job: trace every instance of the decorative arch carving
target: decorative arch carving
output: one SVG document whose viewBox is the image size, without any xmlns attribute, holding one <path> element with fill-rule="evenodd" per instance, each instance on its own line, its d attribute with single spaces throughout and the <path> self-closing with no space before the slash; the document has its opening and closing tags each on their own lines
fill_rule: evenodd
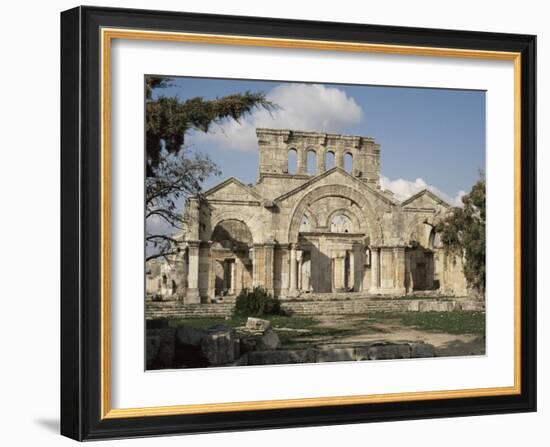
<svg viewBox="0 0 550 447">
<path fill-rule="evenodd" d="M 341 185 L 326 185 L 317 188 L 304 195 L 294 208 L 292 212 L 288 232 L 288 242 L 298 242 L 298 237 L 301 220 L 309 205 L 325 197 L 343 197 L 355 203 L 362 212 L 361 220 L 365 223 L 365 231 L 375 243 L 383 243 L 383 236 L 382 225 L 380 224 L 378 216 L 370 202 L 365 196 L 356 190 L 347 186 Z"/>
<path fill-rule="evenodd" d="M 328 215 L 325 227 L 330 228 L 332 222 L 336 215 L 343 215 L 351 220 L 353 230 L 358 233 L 366 233 L 368 229 L 366 228 L 365 221 L 360 219 L 355 213 L 348 209 L 341 208 L 333 211 Z"/>
<path fill-rule="evenodd" d="M 302 222 L 304 218 L 308 220 L 310 229 L 314 230 L 318 228 L 319 224 L 318 223 L 317 216 L 310 212 L 306 210 L 303 215 L 301 220 L 300 221 L 300 227 L 302 224 Z"/>
</svg>

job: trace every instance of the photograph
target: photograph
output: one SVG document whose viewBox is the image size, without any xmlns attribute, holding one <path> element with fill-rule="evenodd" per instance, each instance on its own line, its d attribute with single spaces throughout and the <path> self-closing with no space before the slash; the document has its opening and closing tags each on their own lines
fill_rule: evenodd
<svg viewBox="0 0 550 447">
<path fill-rule="evenodd" d="M 145 327 L 144 354 L 146 370 L 176 369 L 415 359 L 486 355 L 485 267 L 486 259 L 486 90 L 191 77 L 145 74 L 143 98 L 145 106 L 144 213 Z"/>
<path fill-rule="evenodd" d="M 78 441 L 155 437 L 180 442 L 174 435 L 208 434 L 217 443 L 224 432 L 275 430 L 266 439 L 274 445 L 302 443 L 294 434 L 319 430 L 327 444 L 355 438 L 350 430 L 369 424 L 357 437 L 386 443 L 389 421 L 410 428 L 393 431 L 409 445 L 416 429 L 426 446 L 439 444 L 450 434 L 461 445 L 490 436 L 519 443 L 526 430 L 504 430 L 500 414 L 536 412 L 540 358 L 537 265 L 537 147 L 537 40 L 541 24 L 531 28 L 516 9 L 489 21 L 489 7 L 472 19 L 471 7 L 434 15 L 387 6 L 336 8 L 342 15 L 314 15 L 314 9 L 291 4 L 292 17 L 248 8 L 238 11 L 225 4 L 219 10 L 183 11 L 77 6 L 60 13 L 60 38 L 55 43 L 61 71 L 59 89 L 43 89 L 60 97 L 59 126 L 42 126 L 60 132 L 59 197 L 60 221 L 59 241 L 60 273 L 60 285 L 61 315 L 35 312 L 45 327 L 60 320 L 58 360 L 50 375 L 59 373 L 59 432 Z M 537 416 L 522 415 L 529 433 L 540 433 Z M 53 171 L 34 161 L 32 168 L 49 178 Z M 41 208 L 52 208 L 50 197 L 32 202 Z M 21 170 L 13 169 L 14 185 L 21 185 Z M 18 193 L 10 196 L 37 214 Z M 289 433 L 292 439 L 276 441 L 276 433 Z M 51 257 L 52 250 L 24 250 Z M 33 217 L 26 235 L 34 233 L 37 220 Z M 388 11 L 385 18 L 372 13 L 379 7 Z M 28 275 L 22 260 L 13 264 Z M 34 344 L 42 339 L 27 329 Z"/>
</svg>

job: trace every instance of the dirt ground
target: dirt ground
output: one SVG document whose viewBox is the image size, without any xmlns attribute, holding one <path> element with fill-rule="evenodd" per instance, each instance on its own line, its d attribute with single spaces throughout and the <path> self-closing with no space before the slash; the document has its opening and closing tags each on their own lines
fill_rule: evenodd
<svg viewBox="0 0 550 447">
<path fill-rule="evenodd" d="M 351 315 L 337 316 L 330 316 L 315 316 L 319 322 L 318 327 L 327 329 L 327 335 L 319 334 L 309 337 L 305 334 L 300 338 L 304 342 L 335 345 L 343 345 L 358 344 L 365 342 L 383 341 L 388 342 L 423 342 L 431 344 L 435 347 L 437 356 L 485 355 L 485 338 L 479 335 L 467 334 L 452 334 L 444 332 L 423 330 L 403 325 L 399 320 L 386 320 L 378 322 L 369 322 L 366 328 L 364 318 Z M 342 334 L 331 335 L 331 331 L 344 330 Z M 358 330 L 349 330 L 354 328 Z"/>
</svg>

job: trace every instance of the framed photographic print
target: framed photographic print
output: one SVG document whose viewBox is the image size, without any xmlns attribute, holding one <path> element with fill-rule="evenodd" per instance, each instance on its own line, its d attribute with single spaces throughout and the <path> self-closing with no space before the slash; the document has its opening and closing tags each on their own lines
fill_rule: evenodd
<svg viewBox="0 0 550 447">
<path fill-rule="evenodd" d="M 534 411 L 536 407 L 536 347 L 535 36 L 104 8 L 78 7 L 61 14 L 62 346 L 61 434 L 80 440 Z"/>
</svg>

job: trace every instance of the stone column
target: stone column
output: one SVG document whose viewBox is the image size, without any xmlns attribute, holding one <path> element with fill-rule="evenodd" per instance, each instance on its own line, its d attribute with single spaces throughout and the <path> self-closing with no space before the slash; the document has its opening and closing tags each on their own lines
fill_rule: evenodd
<svg viewBox="0 0 550 447">
<path fill-rule="evenodd" d="M 235 260 L 235 272 L 234 276 L 235 280 L 233 287 L 234 293 L 237 294 L 242 290 L 243 286 L 243 276 L 244 266 L 240 258 L 238 256 Z"/>
<path fill-rule="evenodd" d="M 262 286 L 262 273 L 264 268 L 263 255 L 263 247 L 258 244 L 254 244 L 253 253 L 253 287 Z"/>
<path fill-rule="evenodd" d="M 274 243 L 267 243 L 264 248 L 265 259 L 264 280 L 263 278 L 264 287 L 269 293 L 274 294 L 274 284 L 273 280 L 274 276 Z"/>
<path fill-rule="evenodd" d="M 297 151 L 297 174 L 306 175 L 307 175 L 307 150 L 304 148 L 298 148 Z"/>
<path fill-rule="evenodd" d="M 380 288 L 382 293 L 392 294 L 395 287 L 395 271 L 394 262 L 393 247 L 381 247 L 380 250 L 379 260 L 380 280 Z"/>
<path fill-rule="evenodd" d="M 187 248 L 180 253 L 179 259 L 181 264 L 181 268 L 179 280 L 180 287 L 178 299 L 183 300 L 186 294 L 188 286 L 188 267 Z"/>
<path fill-rule="evenodd" d="M 321 173 L 325 172 L 326 168 L 325 159 L 326 161 L 326 151 L 319 149 L 317 152 L 317 161 L 316 159 L 317 165 L 317 174 L 321 174 Z"/>
<path fill-rule="evenodd" d="M 405 284 L 406 292 L 412 292 L 413 288 L 413 280 L 411 268 L 411 257 L 410 252 L 405 251 Z"/>
<path fill-rule="evenodd" d="M 350 287 L 355 289 L 355 259 L 354 252 L 352 249 L 349 253 L 349 265 L 348 278 L 348 282 L 347 287 Z M 356 291 L 358 290 L 353 290 Z"/>
<path fill-rule="evenodd" d="M 362 245 L 357 243 L 353 245 L 354 280 L 353 283 L 354 291 L 357 292 L 362 291 L 363 274 L 364 264 L 365 262 L 363 252 L 364 250 Z"/>
<path fill-rule="evenodd" d="M 189 261 L 188 268 L 188 285 L 187 292 L 184 299 L 184 304 L 200 303 L 199 284 L 198 286 L 199 276 L 199 241 L 188 241 L 188 257 Z"/>
<path fill-rule="evenodd" d="M 249 249 L 249 258 L 251 262 L 252 266 L 252 281 L 251 286 L 253 287 L 257 286 L 258 282 L 257 280 L 258 276 L 257 262 L 256 255 L 257 257 L 256 251 L 256 247 L 254 246 L 253 248 Z"/>
<path fill-rule="evenodd" d="M 188 227 L 186 235 L 186 239 L 188 239 L 192 241 L 196 241 L 200 239 L 199 229 L 200 225 L 200 208 L 198 199 L 192 197 L 189 201 L 188 206 L 184 209 L 185 217 L 188 222 Z"/>
<path fill-rule="evenodd" d="M 371 247 L 371 278 L 370 293 L 379 293 L 379 284 L 380 274 L 379 267 L 380 269 L 379 262 L 379 251 L 378 247 Z"/>
<path fill-rule="evenodd" d="M 215 263 L 217 262 L 214 258 L 211 252 L 210 259 L 208 283 L 208 290 L 207 295 L 209 299 L 214 299 L 215 297 Z"/>
<path fill-rule="evenodd" d="M 335 165 L 340 168 L 345 169 L 344 162 L 344 152 L 341 150 L 337 150 L 335 154 Z"/>
<path fill-rule="evenodd" d="M 294 244 L 290 248 L 289 265 L 289 296 L 297 296 L 297 277 L 296 249 Z"/>
<path fill-rule="evenodd" d="M 405 247 L 394 247 L 394 258 L 395 274 L 394 285 L 396 294 L 400 294 L 402 295 L 406 293 L 406 278 L 405 274 L 406 270 Z"/>
<path fill-rule="evenodd" d="M 333 292 L 341 292 L 345 290 L 345 250 L 343 253 L 340 251 L 336 251 L 332 253 L 333 277 Z"/>
<path fill-rule="evenodd" d="M 302 251 L 300 250 L 296 250 L 296 255 L 297 281 L 296 280 L 298 292 L 302 290 Z"/>
<path fill-rule="evenodd" d="M 236 289 L 236 283 L 235 285 L 236 279 L 236 261 L 234 261 L 229 263 L 230 265 L 230 283 L 229 294 L 234 294 Z"/>
<path fill-rule="evenodd" d="M 254 286 L 260 286 L 266 289 L 268 292 L 273 293 L 273 267 L 274 245 L 270 242 L 265 244 L 254 244 L 253 278 Z"/>
<path fill-rule="evenodd" d="M 320 260 L 319 249 L 318 245 L 314 245 L 316 246 L 311 250 L 310 260 L 311 258 L 310 279 L 310 283 L 312 286 L 314 292 L 318 292 L 321 288 L 320 279 Z"/>
</svg>

